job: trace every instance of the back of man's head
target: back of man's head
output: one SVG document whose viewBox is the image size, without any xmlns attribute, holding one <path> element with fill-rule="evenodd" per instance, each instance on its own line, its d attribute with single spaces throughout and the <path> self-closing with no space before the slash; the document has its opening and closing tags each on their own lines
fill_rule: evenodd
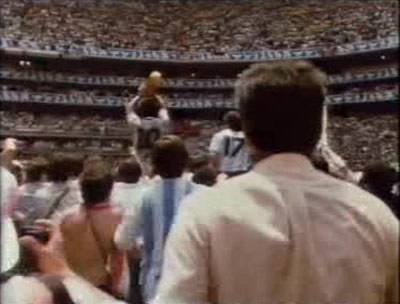
<svg viewBox="0 0 400 304">
<path fill-rule="evenodd" d="M 194 183 L 211 187 L 212 186 L 216 184 L 217 180 L 218 173 L 215 169 L 207 167 L 204 167 L 194 172 L 192 180 Z"/>
<path fill-rule="evenodd" d="M 224 122 L 228 125 L 229 129 L 230 129 L 237 132 L 242 130 L 242 128 L 240 114 L 238 111 L 230 111 L 224 115 Z"/>
<path fill-rule="evenodd" d="M 60 153 L 58 153 L 51 156 L 49 162 L 48 170 L 47 172 L 49 181 L 54 182 L 66 182 L 68 179 L 70 175 L 70 165 L 71 165 L 68 158 L 66 154 Z"/>
<path fill-rule="evenodd" d="M 98 203 L 102 203 L 107 201 L 110 195 L 112 188 L 113 184 L 113 180 L 110 168 L 105 162 L 101 161 L 97 161 L 86 164 L 80 177 L 80 187 L 84 204 L 84 205 L 89 207 Z"/>
<path fill-rule="evenodd" d="M 148 117 L 158 117 L 159 112 L 162 107 L 162 105 L 160 101 L 157 96 L 153 95 L 150 96 L 142 97 L 139 103 L 136 111 L 139 116 L 139 117 L 143 118 Z"/>
<path fill-rule="evenodd" d="M 364 169 L 364 173 L 361 182 L 368 190 L 379 197 L 385 201 L 393 196 L 393 192 L 392 194 L 393 187 L 398 180 L 398 174 L 395 169 L 384 163 L 378 162 L 380 163 L 374 163 L 369 165 Z"/>
<path fill-rule="evenodd" d="M 163 178 L 176 178 L 180 177 L 183 173 L 188 163 L 189 155 L 188 157 L 188 152 L 183 142 L 179 137 L 172 135 L 167 135 L 156 141 L 153 147 L 152 154 L 152 160 L 154 173 L 159 175 Z"/>
<path fill-rule="evenodd" d="M 247 138 L 252 146 L 260 153 L 299 153 L 309 156 L 313 151 L 320 136 L 321 130 L 323 105 L 327 80 L 326 75 L 312 64 L 304 61 L 297 62 L 284 62 L 256 64 L 244 71 L 236 84 L 235 94 L 240 107 L 243 128 Z"/>
<path fill-rule="evenodd" d="M 212 161 L 211 157 L 207 154 L 203 154 L 194 157 L 190 159 L 190 171 L 193 172 L 194 172 L 203 168 L 206 168 L 212 166 Z"/>
<path fill-rule="evenodd" d="M 45 158 L 41 157 L 36 157 L 28 162 L 25 169 L 26 177 L 26 182 L 29 183 L 39 182 L 43 181 L 48 168 L 48 163 Z"/>
<path fill-rule="evenodd" d="M 126 183 L 134 184 L 138 182 L 142 174 L 142 170 L 140 165 L 137 160 L 130 159 L 132 160 L 126 160 L 119 164 L 117 172 L 117 177 L 118 181 Z"/>
</svg>

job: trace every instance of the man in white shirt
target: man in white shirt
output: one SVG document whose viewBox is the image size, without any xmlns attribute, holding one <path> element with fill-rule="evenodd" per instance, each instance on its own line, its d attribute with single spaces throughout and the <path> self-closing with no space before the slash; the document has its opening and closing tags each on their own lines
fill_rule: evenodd
<svg viewBox="0 0 400 304">
<path fill-rule="evenodd" d="M 250 167 L 250 159 L 247 147 L 241 125 L 240 114 L 235 111 L 230 111 L 225 115 L 224 120 L 227 123 L 228 127 L 214 135 L 211 141 L 209 149 L 210 154 L 214 156 L 216 166 L 221 173 L 225 173 L 229 177 L 237 176 L 248 171 Z"/>
<path fill-rule="evenodd" d="M 255 65 L 243 73 L 236 86 L 236 95 L 240 104 L 244 132 L 251 148 L 252 155 L 257 162 L 251 172 L 229 180 L 208 190 L 199 192 L 184 200 L 166 244 L 162 276 L 154 303 L 230 303 L 253 304 L 282 303 L 354 303 L 370 304 L 399 302 L 399 274 L 398 270 L 399 236 L 399 222 L 383 202 L 354 185 L 331 177 L 315 169 L 309 159 L 319 139 L 321 130 L 321 117 L 325 92 L 326 76 L 311 64 L 304 62 L 280 62 Z"/>
<path fill-rule="evenodd" d="M 117 171 L 117 181 L 114 183 L 110 201 L 114 204 L 119 205 L 123 210 L 125 214 L 131 210 L 133 205 L 141 199 L 141 195 L 143 190 L 143 186 L 140 180 L 142 174 L 142 170 L 140 164 L 134 159 L 123 161 L 123 162 L 119 164 Z"/>
</svg>

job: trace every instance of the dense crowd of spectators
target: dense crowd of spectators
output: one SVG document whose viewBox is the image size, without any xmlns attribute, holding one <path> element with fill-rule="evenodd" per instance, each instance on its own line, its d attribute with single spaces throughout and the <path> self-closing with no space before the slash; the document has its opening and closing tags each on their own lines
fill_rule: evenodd
<svg viewBox="0 0 400 304">
<path fill-rule="evenodd" d="M 0 100 L 11 102 L 32 103 L 43 103 L 75 105 L 86 105 L 116 107 L 120 107 L 127 103 L 130 99 L 129 97 L 120 97 L 107 90 L 97 90 L 89 91 L 69 89 L 64 93 L 54 89 L 45 87 L 47 92 L 40 91 L 38 87 L 34 89 L 38 92 L 19 86 L 11 86 L 3 85 L 0 94 Z M 177 92 L 166 94 L 166 96 L 169 108 L 188 109 L 229 109 L 236 108 L 232 94 L 212 93 L 202 93 Z M 389 101 L 398 99 L 398 85 L 382 84 L 363 89 L 355 87 L 348 88 L 339 94 L 328 95 L 326 101 L 329 104 L 373 102 Z M 48 92 L 53 90 L 55 93 Z"/>
<path fill-rule="evenodd" d="M 72 74 L 48 72 L 31 69 L 25 70 L 20 70 L 9 68 L 2 68 L 0 71 L 0 78 L 6 80 L 20 80 L 36 82 L 49 82 L 71 84 L 77 84 L 99 86 L 132 87 L 137 87 L 146 79 L 137 77 L 98 75 Z M 331 75 L 329 78 L 330 84 L 337 84 L 352 83 L 394 78 L 398 77 L 398 69 L 394 67 L 372 69 L 367 71 L 355 72 L 347 72 L 343 74 Z M 166 79 L 166 87 L 171 88 L 233 88 L 236 79 L 226 79 L 216 78 L 212 79 L 178 78 Z"/>
<path fill-rule="evenodd" d="M 106 49 L 115 48 L 126 49 L 221 53 L 243 51 L 302 49 L 318 49 L 327 50 L 351 43 L 383 39 L 398 34 L 398 8 L 396 2 L 391 0 L 383 1 L 372 0 L 364 1 L 296 1 L 290 4 L 283 1 L 249 1 L 245 3 L 207 2 L 195 1 L 175 2 L 165 1 L 155 2 L 138 1 L 122 3 L 68 1 L 18 1 L 4 0 L 0 6 L 3 16 L 1 37 L 13 40 L 35 41 L 39 44 L 65 46 L 66 50 L 72 45 Z"/>
<path fill-rule="evenodd" d="M 0 112 L 1 127 L 2 131 L 33 132 L 40 132 L 61 133 L 66 132 L 76 134 L 93 134 L 101 135 L 116 134 L 121 135 L 126 134 L 126 126 L 125 121 L 106 118 L 96 115 L 88 117 L 84 117 L 76 115 L 65 115 L 59 116 L 40 113 L 1 111 Z"/>
<path fill-rule="evenodd" d="M 1 127 L 2 132 L 12 131 L 14 134 L 31 132 L 36 134 L 82 136 L 92 137 L 110 135 L 116 136 L 113 140 L 102 140 L 98 138 L 88 139 L 74 139 L 58 141 L 47 141 L 46 148 L 56 150 L 74 151 L 74 149 L 92 151 L 118 151 L 127 153 L 128 140 L 130 132 L 125 120 L 106 118 L 98 115 L 91 118 L 86 118 L 75 115 L 58 116 L 47 114 L 34 114 L 27 112 L 21 112 L 1 111 L 0 115 Z M 374 160 L 391 161 L 395 159 L 398 152 L 398 143 L 397 130 L 398 118 L 394 115 L 379 115 L 355 114 L 349 117 L 335 116 L 330 117 L 328 126 L 330 141 L 335 150 L 347 160 L 352 168 L 359 169 Z M 211 137 L 222 128 L 221 122 L 214 120 L 178 120 L 173 122 L 172 132 L 183 138 L 191 155 L 200 155 L 206 153 Z"/>
<path fill-rule="evenodd" d="M 229 111 L 223 118 L 223 122 L 184 120 L 175 121 L 174 133 L 190 133 L 195 141 L 185 143 L 185 136 L 170 134 L 155 138 L 148 150 L 147 159 L 132 149 L 130 155 L 113 165 L 99 155 L 101 140 L 88 141 L 83 148 L 97 146 L 98 150 L 87 153 L 76 146 L 67 146 L 73 154 L 46 150 L 45 143 L 35 143 L 37 149 L 28 161 L 22 157 L 28 148 L 14 138 L 7 138 L 0 144 L 1 204 L 1 303 L 60 304 L 187 303 L 323 303 L 399 303 L 398 271 L 399 227 L 399 204 L 397 116 L 393 114 L 363 114 L 344 109 L 340 116 L 324 107 L 327 76 L 310 62 L 259 63 L 247 69 L 234 91 L 240 105 L 240 111 Z M 42 130 L 47 118 L 51 128 L 57 128 L 57 119 L 45 115 L 36 119 Z M 34 128 L 35 117 L 25 113 L 19 122 Z M 195 143 L 197 149 L 206 148 L 198 155 L 189 149 Z M 2 113 L 9 123 L 13 116 Z M 147 116 L 142 119 L 154 121 L 155 117 Z M 68 118 L 79 126 L 79 119 Z M 86 121 L 82 119 L 84 127 L 90 128 Z M 94 125 L 103 119 L 97 116 Z"/>
</svg>

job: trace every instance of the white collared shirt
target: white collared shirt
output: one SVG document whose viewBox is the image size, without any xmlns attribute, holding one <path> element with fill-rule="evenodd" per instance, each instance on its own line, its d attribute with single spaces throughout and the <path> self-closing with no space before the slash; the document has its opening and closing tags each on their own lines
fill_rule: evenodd
<svg viewBox="0 0 400 304">
<path fill-rule="evenodd" d="M 142 194 L 145 188 L 143 184 L 139 182 L 132 184 L 134 183 L 115 182 L 113 186 L 113 190 L 112 190 L 110 202 L 113 204 L 120 206 L 123 210 L 125 215 L 126 214 L 137 208 L 136 204 L 140 204 L 142 198 Z"/>
<path fill-rule="evenodd" d="M 399 303 L 398 274 L 399 222 L 383 202 L 354 185 L 334 178 L 314 169 L 307 158 L 294 154 L 281 154 L 272 156 L 258 163 L 250 173 L 228 180 L 213 188 L 197 192 L 183 202 L 166 244 L 162 276 L 154 303 L 160 304 L 185 303 L 238 303 L 242 304 L 309 303 L 373 304 L 378 303 Z"/>
</svg>

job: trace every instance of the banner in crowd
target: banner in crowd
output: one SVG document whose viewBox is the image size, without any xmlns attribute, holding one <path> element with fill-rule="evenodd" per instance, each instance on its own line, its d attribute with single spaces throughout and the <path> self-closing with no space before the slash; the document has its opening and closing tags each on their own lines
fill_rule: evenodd
<svg viewBox="0 0 400 304">
<path fill-rule="evenodd" d="M 156 51 L 139 50 L 107 49 L 94 48 L 71 44 L 69 45 L 56 45 L 23 40 L 1 39 L 0 49 L 10 52 L 24 52 L 37 56 L 52 57 L 56 56 L 76 58 L 77 57 L 108 58 L 130 60 L 136 60 L 177 61 L 214 61 L 218 62 L 229 61 L 262 61 L 292 59 L 308 59 L 367 52 L 394 48 L 398 48 L 399 44 L 399 38 L 397 37 L 389 37 L 378 40 L 339 45 L 330 50 L 310 50 L 306 49 L 302 50 L 281 50 L 249 51 L 220 53 L 194 52 Z"/>
<path fill-rule="evenodd" d="M 67 105 L 82 105 L 110 107 L 121 107 L 130 100 L 129 98 L 110 96 L 93 96 L 84 93 L 70 94 L 38 93 L 33 93 L 22 91 L 8 91 L 4 90 L 0 92 L 0 101 L 22 103 L 62 104 Z M 174 97 L 168 98 L 168 107 L 175 109 L 232 109 L 237 107 L 232 98 L 221 99 L 206 95 L 199 95 L 198 98 L 178 98 L 179 94 L 175 94 Z M 338 95 L 333 95 L 327 96 L 326 101 L 328 105 L 378 102 L 398 101 L 399 96 L 397 88 L 394 90 L 387 90 L 372 92 L 355 93 Z"/>
</svg>

